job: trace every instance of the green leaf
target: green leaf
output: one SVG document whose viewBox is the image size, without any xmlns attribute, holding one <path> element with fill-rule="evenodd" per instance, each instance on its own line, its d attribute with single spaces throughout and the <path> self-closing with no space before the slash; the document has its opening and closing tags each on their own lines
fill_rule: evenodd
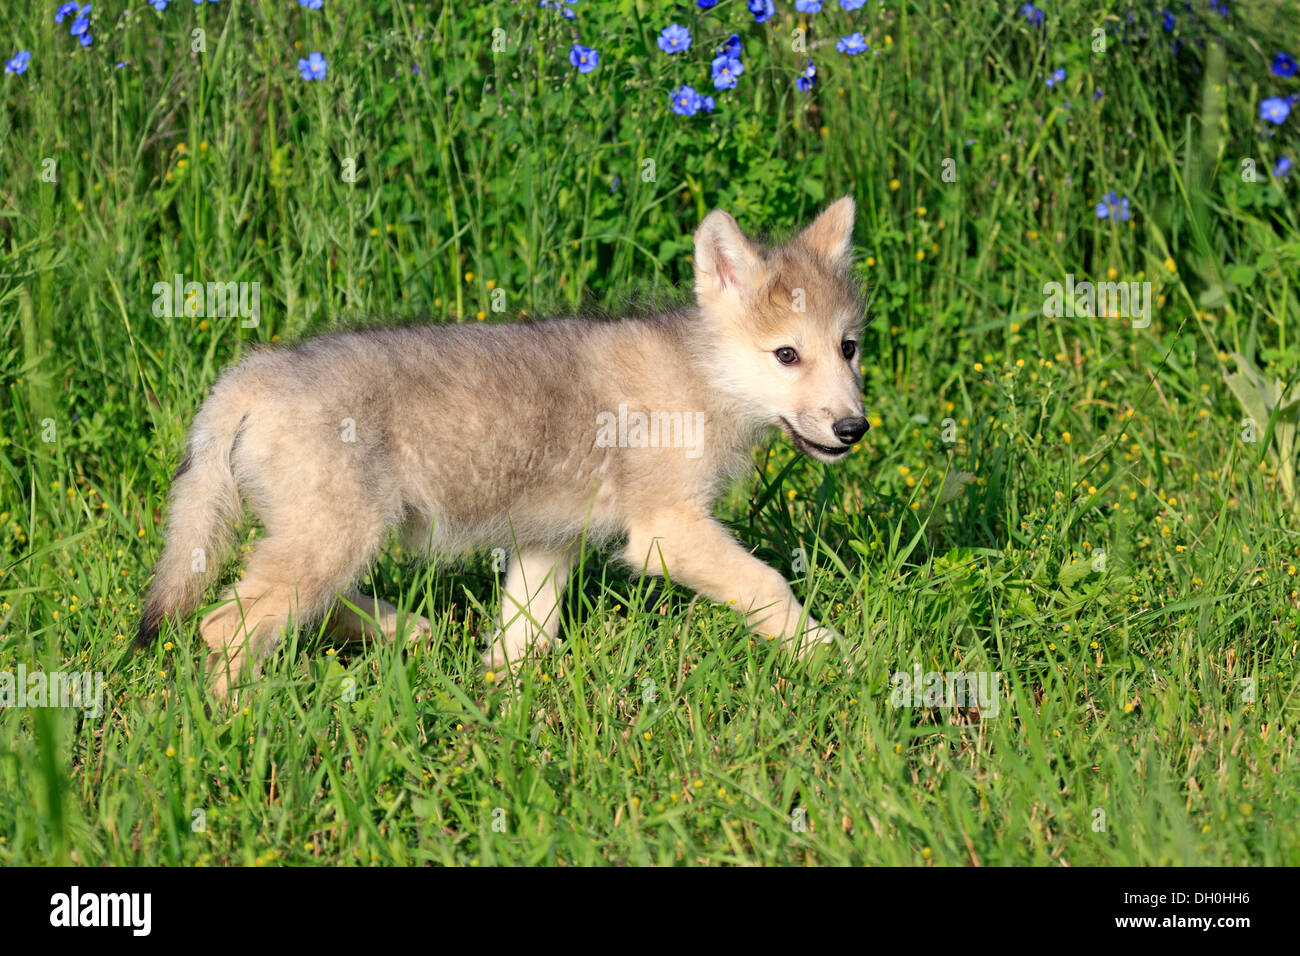
<svg viewBox="0 0 1300 956">
<path fill-rule="evenodd" d="M 1256 276 L 1256 272 L 1254 268 L 1243 264 L 1237 264 L 1229 273 L 1228 279 L 1232 284 L 1244 287 L 1250 285 L 1254 280 Z"/>
<path fill-rule="evenodd" d="M 1061 587 L 1067 589 L 1072 587 L 1092 572 L 1091 561 L 1081 560 L 1064 565 L 1058 572 L 1058 579 Z"/>
</svg>

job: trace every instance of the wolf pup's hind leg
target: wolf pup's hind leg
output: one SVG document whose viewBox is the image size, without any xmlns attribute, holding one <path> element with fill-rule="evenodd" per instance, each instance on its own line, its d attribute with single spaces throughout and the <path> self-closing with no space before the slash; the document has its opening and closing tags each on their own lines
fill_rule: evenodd
<svg viewBox="0 0 1300 956">
<path fill-rule="evenodd" d="M 299 625 L 322 619 L 340 593 L 349 593 L 382 541 L 384 522 L 379 516 L 360 522 L 354 514 L 347 527 L 327 537 L 308 529 L 296 534 L 273 532 L 257 544 L 243 578 L 225 595 L 227 603 L 203 619 L 199 629 L 209 648 L 208 673 L 215 673 L 214 696 L 225 701 L 233 685 L 256 676 L 263 658 L 278 644 L 291 620 Z"/>
<path fill-rule="evenodd" d="M 428 641 L 432 634 L 432 626 L 427 618 L 404 612 L 395 606 L 379 598 L 365 595 L 355 589 L 343 595 L 333 614 L 332 631 L 346 640 L 376 640 L 392 644 L 404 635 L 408 642 Z"/>
</svg>

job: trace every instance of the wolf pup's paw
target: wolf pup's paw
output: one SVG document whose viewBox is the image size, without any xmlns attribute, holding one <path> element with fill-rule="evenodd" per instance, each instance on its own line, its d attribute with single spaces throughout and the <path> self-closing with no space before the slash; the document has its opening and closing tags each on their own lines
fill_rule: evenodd
<svg viewBox="0 0 1300 956">
<path fill-rule="evenodd" d="M 236 702 L 236 695 L 232 688 L 248 677 L 243 653 L 238 653 L 227 659 L 226 653 L 213 653 L 207 655 L 205 671 L 206 678 L 211 684 L 210 692 L 215 703 L 220 707 L 233 706 Z"/>
<path fill-rule="evenodd" d="M 805 657 L 811 654 L 818 648 L 826 644 L 843 643 L 843 636 L 834 629 L 810 619 L 809 626 L 800 637 L 797 652 L 799 656 Z"/>
</svg>

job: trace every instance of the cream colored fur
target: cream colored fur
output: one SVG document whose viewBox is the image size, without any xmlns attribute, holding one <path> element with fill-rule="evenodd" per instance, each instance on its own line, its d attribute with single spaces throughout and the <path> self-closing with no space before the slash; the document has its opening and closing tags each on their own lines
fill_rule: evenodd
<svg viewBox="0 0 1300 956">
<path fill-rule="evenodd" d="M 696 307 L 665 314 L 612 321 L 560 320 L 504 325 L 422 326 L 330 334 L 292 346 L 258 350 L 222 376 L 194 420 L 186 457 L 172 488 L 166 542 L 146 604 L 139 637 L 150 640 L 165 617 L 178 618 L 197 606 L 225 556 L 231 525 L 247 505 L 266 528 L 240 579 L 200 625 L 218 698 L 252 675 L 289 626 L 326 618 L 347 637 L 428 635 L 429 625 L 355 589 L 390 531 L 427 552 L 449 556 L 501 548 L 509 557 L 500 623 L 483 658 L 488 668 L 508 667 L 557 639 L 560 599 L 582 542 L 610 548 L 633 569 L 670 578 L 714 600 L 734 603 L 752 629 L 803 650 L 835 636 L 806 614 L 781 574 L 751 556 L 711 514 L 720 491 L 749 468 L 752 446 L 769 429 L 783 429 L 801 451 L 823 462 L 839 460 L 864 429 L 858 349 L 863 314 L 849 271 L 853 201 L 836 201 L 788 245 L 766 251 L 745 236 L 727 212 L 707 215 L 695 235 Z M 697 414 L 704 427 L 696 448 L 616 446 L 602 440 L 597 423 L 622 407 L 633 412 Z"/>
</svg>

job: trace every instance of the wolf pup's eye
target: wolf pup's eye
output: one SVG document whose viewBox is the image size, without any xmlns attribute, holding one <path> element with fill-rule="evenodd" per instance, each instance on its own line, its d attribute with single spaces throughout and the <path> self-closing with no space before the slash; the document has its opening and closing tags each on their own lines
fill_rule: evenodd
<svg viewBox="0 0 1300 956">
<path fill-rule="evenodd" d="M 841 345 L 841 349 L 845 359 L 850 360 L 853 358 L 856 353 L 856 343 L 852 340 L 844 340 Z"/>
<path fill-rule="evenodd" d="M 798 362 L 799 357 L 797 353 L 793 348 L 787 347 L 778 348 L 774 353 L 780 362 L 785 365 L 792 365 Z"/>
</svg>

